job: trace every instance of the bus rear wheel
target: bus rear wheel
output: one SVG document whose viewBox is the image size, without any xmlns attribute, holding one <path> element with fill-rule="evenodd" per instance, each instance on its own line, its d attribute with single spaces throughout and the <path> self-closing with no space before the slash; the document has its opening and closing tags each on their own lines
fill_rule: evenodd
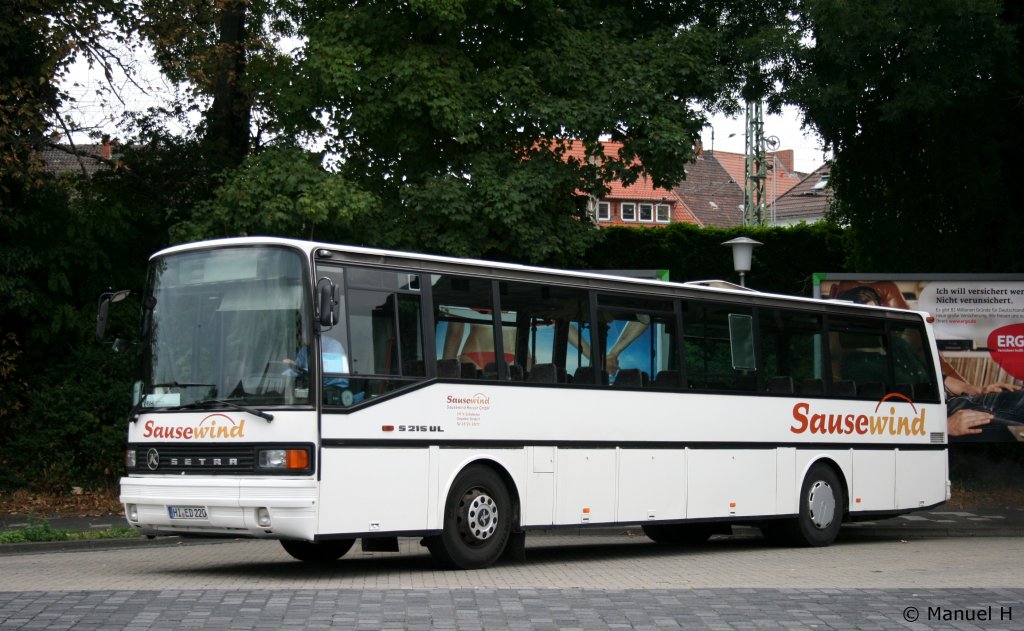
<svg viewBox="0 0 1024 631">
<path fill-rule="evenodd" d="M 653 541 L 660 544 L 677 545 L 698 545 L 704 543 L 714 534 L 715 530 L 711 524 L 685 524 L 663 525 L 651 524 L 653 525 L 642 525 L 642 529 L 645 535 Z"/>
<path fill-rule="evenodd" d="M 838 476 L 831 467 L 817 462 L 808 472 L 801 487 L 798 516 L 794 519 L 784 520 L 773 520 L 762 525 L 762 532 L 770 540 L 785 544 L 810 547 L 820 547 L 827 546 L 834 542 L 838 535 L 841 527 L 845 498 Z"/>
<path fill-rule="evenodd" d="M 426 539 L 427 546 L 435 560 L 444 567 L 455 569 L 477 569 L 490 566 L 502 555 L 508 542 L 512 525 L 512 509 L 508 491 L 500 476 L 491 469 L 481 466 L 471 466 L 462 471 L 456 478 L 448 495 L 445 507 L 442 534 Z"/>
<path fill-rule="evenodd" d="M 337 560 L 350 550 L 354 543 L 355 539 L 335 539 L 314 542 L 291 540 L 281 540 L 280 542 L 285 551 L 294 558 L 301 561 L 315 563 L 329 563 Z"/>
</svg>

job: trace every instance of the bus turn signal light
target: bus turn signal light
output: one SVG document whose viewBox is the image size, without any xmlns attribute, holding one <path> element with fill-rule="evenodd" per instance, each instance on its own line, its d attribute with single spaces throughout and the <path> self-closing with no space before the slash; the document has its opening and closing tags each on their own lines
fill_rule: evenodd
<svg viewBox="0 0 1024 631">
<path fill-rule="evenodd" d="M 303 449 L 289 449 L 287 452 L 286 469 L 307 469 L 309 466 L 309 454 L 307 450 Z"/>
</svg>

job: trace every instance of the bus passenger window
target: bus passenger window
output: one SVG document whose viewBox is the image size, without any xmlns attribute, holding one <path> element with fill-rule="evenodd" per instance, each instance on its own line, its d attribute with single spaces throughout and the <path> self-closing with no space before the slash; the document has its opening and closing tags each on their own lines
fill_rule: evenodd
<svg viewBox="0 0 1024 631">
<path fill-rule="evenodd" d="M 928 347 L 924 334 L 920 327 L 894 325 L 890 326 L 890 339 L 894 369 L 894 390 L 916 401 L 935 402 L 939 399 L 934 368 L 927 353 Z"/>
<path fill-rule="evenodd" d="M 647 388 L 655 385 L 661 389 L 678 387 L 679 379 L 671 377 L 672 372 L 678 375 L 679 368 L 675 319 L 672 303 L 668 301 L 646 299 L 638 301 L 627 297 L 601 295 L 599 299 L 598 317 L 602 328 L 602 339 L 606 348 L 604 364 L 611 384 L 620 387 Z M 668 370 L 670 374 L 658 379 L 658 374 Z"/>
<path fill-rule="evenodd" d="M 831 357 L 832 377 L 831 393 L 837 396 L 855 396 L 859 398 L 878 400 L 880 393 L 884 394 L 890 385 L 889 368 L 889 360 L 884 326 L 881 322 L 873 320 L 856 320 L 836 317 L 829 320 L 829 348 Z"/>
<path fill-rule="evenodd" d="M 514 357 L 510 367 L 510 374 L 513 380 L 523 379 L 529 383 L 548 383 L 563 384 L 582 367 L 589 366 L 591 354 L 588 293 L 583 290 L 531 283 L 502 281 L 499 285 L 500 306 L 503 318 L 504 339 L 512 341 L 503 348 L 506 353 L 512 352 Z"/>
<path fill-rule="evenodd" d="M 763 366 L 766 388 L 777 377 L 790 377 L 795 393 L 807 395 L 824 395 L 824 371 L 823 324 L 820 315 L 779 309 L 759 308 L 758 319 Z"/>
<path fill-rule="evenodd" d="M 752 334 L 747 338 L 747 324 L 752 314 L 751 309 L 732 305 L 722 305 L 687 302 L 684 306 L 684 336 L 687 380 L 691 389 L 699 389 L 734 391 L 756 391 L 757 385 L 756 358 L 754 354 Z"/>
<path fill-rule="evenodd" d="M 438 363 L 438 376 L 444 378 L 494 380 L 500 378 L 498 352 L 495 338 L 494 311 L 491 280 L 445 275 L 432 275 L 433 302 L 435 307 L 435 345 Z M 505 365 L 502 369 L 506 380 L 512 372 L 508 365 L 514 362 L 514 328 L 503 326 L 501 352 Z M 503 313 L 503 324 L 506 317 Z"/>
<path fill-rule="evenodd" d="M 421 307 L 416 274 L 354 267 L 347 267 L 344 272 L 347 282 L 341 323 L 322 333 L 323 401 L 325 405 L 347 407 L 411 384 L 424 377 L 421 324 Z M 331 269 L 329 273 L 335 273 L 339 285 L 342 276 Z"/>
</svg>

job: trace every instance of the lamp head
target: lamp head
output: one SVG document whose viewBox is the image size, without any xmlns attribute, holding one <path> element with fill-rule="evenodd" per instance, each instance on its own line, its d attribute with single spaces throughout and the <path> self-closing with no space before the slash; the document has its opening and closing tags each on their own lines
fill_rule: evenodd
<svg viewBox="0 0 1024 631">
<path fill-rule="evenodd" d="M 751 267 L 753 248 L 763 243 L 746 237 L 738 237 L 723 243 L 722 245 L 731 247 L 732 251 L 735 271 L 742 273 L 750 271 Z"/>
</svg>

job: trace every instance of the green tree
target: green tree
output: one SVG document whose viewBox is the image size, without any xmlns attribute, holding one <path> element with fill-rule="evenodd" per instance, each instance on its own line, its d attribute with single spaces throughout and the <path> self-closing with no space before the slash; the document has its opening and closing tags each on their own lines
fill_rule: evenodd
<svg viewBox="0 0 1024 631">
<path fill-rule="evenodd" d="M 879 0 L 851 3 L 822 0 L 804 0 L 800 6 L 801 23 L 808 36 L 790 84 L 791 98 L 805 110 L 806 118 L 836 153 L 829 181 L 835 193 L 834 220 L 849 225 L 854 268 L 864 271 L 917 272 L 1021 271 L 1024 267 L 1015 251 L 1024 225 L 1022 199 L 1014 186 L 1022 167 L 1020 147 L 1024 139 L 1021 75 L 1020 4 L 989 0 L 913 0 L 895 3 Z"/>
<path fill-rule="evenodd" d="M 53 133 L 65 133 L 76 125 L 63 111 L 73 100 L 59 88 L 72 60 L 80 56 L 108 73 L 120 61 L 110 47 L 125 39 L 125 25 L 131 21 L 130 5 L 114 0 L 23 0 L 4 4 L 0 19 L 0 36 L 5 43 L 0 59 L 0 296 L 0 377 L 0 463 L 3 467 L 2 484 L 62 485 L 91 478 L 98 463 L 102 471 L 119 461 L 108 438 L 124 434 L 107 402 L 118 398 L 121 411 L 128 393 L 124 383 L 111 384 L 124 374 L 124 356 L 97 358 L 91 341 L 97 295 L 132 265 L 133 245 L 147 243 L 144 238 L 127 239 L 134 225 L 105 205 L 91 205 L 93 185 L 76 174 L 57 176 L 44 170 L 40 150 L 55 144 Z M 50 476 L 43 470 L 56 461 L 76 463 L 61 474 Z M 89 473 L 80 465 L 92 461 Z"/>
<path fill-rule="evenodd" d="M 59 110 L 70 98 L 58 87 L 71 62 L 79 56 L 107 71 L 118 61 L 107 46 L 108 39 L 119 40 L 119 29 L 129 23 L 131 12 L 124 4 L 113 0 L 19 0 L 4 3 L 0 19 L 0 39 L 4 44 L 4 51 L 0 58 L 0 222 L 11 217 L 26 190 L 41 185 L 37 152 L 45 143 L 52 124 L 60 119 Z"/>
<path fill-rule="evenodd" d="M 429 0 L 338 3 L 315 0 L 289 9 L 305 43 L 289 84 L 282 86 L 276 120 L 306 133 L 326 135 L 327 147 L 347 181 L 379 198 L 373 241 L 381 245 L 514 260 L 568 264 L 577 262 L 596 234 L 586 215 L 584 193 L 600 193 L 608 179 L 635 180 L 642 172 L 663 186 L 680 179 L 704 120 L 698 108 L 728 106 L 755 67 L 779 54 L 788 38 L 787 2 L 748 3 L 726 2 L 611 3 L 594 0 L 551 2 Z M 624 142 L 620 156 L 599 160 L 598 140 L 605 137 Z M 568 137 L 586 147 L 587 159 L 566 158 Z"/>
<path fill-rule="evenodd" d="M 42 307 L 51 304 L 55 294 L 65 294 L 70 286 L 69 278 L 82 266 L 70 263 L 76 251 L 84 262 L 97 250 L 89 245 L 94 219 L 70 218 L 69 189 L 44 172 L 39 150 L 48 145 L 51 128 L 60 119 L 59 110 L 70 99 L 58 86 L 76 54 L 107 69 L 114 62 L 105 41 L 129 20 L 127 10 L 112 0 L 77 0 L 69 3 L 52 0 L 24 0 L 6 4 L 0 16 L 0 37 L 6 46 L 0 58 L 0 291 L 6 298 L 0 302 L 1 331 L 12 332 L 23 343 L 29 338 L 45 339 L 69 321 L 67 311 Z M 72 236 L 65 232 L 73 227 L 82 229 Z"/>
<path fill-rule="evenodd" d="M 222 236 L 233 236 L 249 234 L 268 234 L 326 240 L 347 240 L 360 231 L 359 220 L 373 214 L 375 207 L 375 198 L 349 185 L 341 175 L 328 173 L 322 166 L 320 156 L 293 146 L 281 146 L 266 149 L 249 157 L 237 168 L 224 172 L 212 197 L 197 204 L 191 219 L 173 226 L 171 234 L 175 242 Z"/>
<path fill-rule="evenodd" d="M 290 81 L 283 73 L 291 68 L 290 57 L 277 43 L 294 32 L 294 25 L 283 16 L 280 5 L 289 3 L 261 0 L 142 0 L 140 7 L 140 32 L 153 47 L 154 55 L 164 74 L 173 81 L 187 85 L 189 89 L 181 98 L 188 101 L 178 105 L 202 112 L 202 120 L 197 131 L 197 138 L 203 150 L 203 164 L 213 173 L 238 166 L 254 150 L 258 150 L 275 139 L 266 135 L 266 119 L 270 103 L 280 97 L 277 87 Z"/>
</svg>

